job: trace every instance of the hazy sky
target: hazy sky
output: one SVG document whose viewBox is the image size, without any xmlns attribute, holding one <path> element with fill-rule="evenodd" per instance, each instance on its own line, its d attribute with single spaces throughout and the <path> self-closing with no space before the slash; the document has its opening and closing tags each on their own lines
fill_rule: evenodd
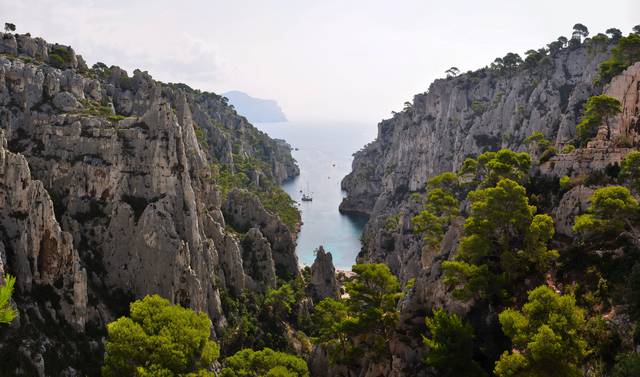
<svg viewBox="0 0 640 377">
<path fill-rule="evenodd" d="M 163 81 L 184 82 L 196 88 L 220 93 L 231 89 L 242 90 L 254 96 L 277 100 L 291 120 L 330 120 L 374 123 L 398 109 L 416 93 L 424 92 L 433 79 L 444 76 L 443 71 L 453 65 L 464 71 L 479 68 L 510 51 L 521 53 L 531 48 L 539 48 L 561 35 L 570 36 L 573 23 L 580 22 L 588 26 L 593 35 L 614 26 L 626 33 L 635 25 L 640 24 L 640 1 L 636 0 L 467 0 L 461 1 L 399 0 L 231 0 L 223 1 L 101 0 L 0 0 L 0 21 L 16 23 L 18 31 L 73 46 L 91 65 L 97 61 L 118 65 L 130 72 L 136 68 L 147 70 L 155 78 Z"/>
</svg>

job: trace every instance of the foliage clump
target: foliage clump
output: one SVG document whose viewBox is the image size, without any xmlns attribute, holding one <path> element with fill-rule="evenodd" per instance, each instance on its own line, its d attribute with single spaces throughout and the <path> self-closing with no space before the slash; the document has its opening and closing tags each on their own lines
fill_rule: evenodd
<svg viewBox="0 0 640 377">
<path fill-rule="evenodd" d="M 260 351 L 255 351 L 251 349 L 244 349 L 229 357 L 223 360 L 223 368 L 220 375 L 222 377 L 306 377 L 310 376 L 306 362 L 300 358 L 286 353 L 274 351 L 268 347 Z"/>
<path fill-rule="evenodd" d="M 632 151 L 626 156 L 621 163 L 620 177 L 629 181 L 630 185 L 638 192 L 640 192 L 640 151 Z"/>
<path fill-rule="evenodd" d="M 11 298 L 13 291 L 16 279 L 12 276 L 7 274 L 3 276 L 4 281 L 4 285 L 0 286 L 0 324 L 10 324 L 14 320 L 18 313 L 11 305 Z"/>
<path fill-rule="evenodd" d="M 575 298 L 569 295 L 560 295 L 547 286 L 541 286 L 529 292 L 528 301 L 521 310 L 507 309 L 498 316 L 503 332 L 511 339 L 514 349 L 510 352 L 505 351 L 496 364 L 494 371 L 498 377 L 533 376 L 577 377 L 582 375 L 580 368 L 582 361 L 587 354 L 587 345 L 582 335 L 585 323 L 583 310 L 576 305 Z"/>
<path fill-rule="evenodd" d="M 438 372 L 438 376 L 447 377 L 467 376 L 468 377 L 477 377 L 486 375 L 478 363 L 473 360 L 473 343 L 474 333 L 473 328 L 469 323 L 464 323 L 458 315 L 454 314 L 449 314 L 441 308 L 433 311 L 432 317 L 427 317 L 425 320 L 428 332 L 428 336 L 423 336 L 423 342 L 428 349 L 424 364 L 435 368 Z"/>
<path fill-rule="evenodd" d="M 101 375 L 106 376 L 170 376 L 174 375 L 197 376 L 215 376 L 207 370 L 219 355 L 219 346 L 210 339 L 212 323 L 205 313 L 200 313 L 175 305 L 171 305 L 169 301 L 157 295 L 151 295 L 130 304 L 130 317 L 122 317 L 107 326 L 108 334 L 106 345 L 106 353 Z"/>
<path fill-rule="evenodd" d="M 344 285 L 348 298 L 337 300 L 327 297 L 314 308 L 313 321 L 317 328 L 318 336 L 314 339 L 328 351 L 330 362 L 340 364 L 351 364 L 364 359 L 378 361 L 389 356 L 389 344 L 399 317 L 397 302 L 402 296 L 399 282 L 386 265 L 382 264 L 357 264 L 352 267 L 355 276 Z"/>
<path fill-rule="evenodd" d="M 604 123 L 607 128 L 607 138 L 610 139 L 610 128 L 608 122 L 608 118 L 621 112 L 621 103 L 615 98 L 603 94 L 601 95 L 593 96 L 589 98 L 584 107 L 584 112 L 581 121 L 577 126 L 578 137 L 583 145 L 589 140 L 596 136 L 599 126 Z"/>
<path fill-rule="evenodd" d="M 608 186 L 596 190 L 591 197 L 591 203 L 586 213 L 581 215 L 576 218 L 573 228 L 574 231 L 583 237 L 589 237 L 611 233 L 619 233 L 632 228 L 631 221 L 638 216 L 638 203 L 627 188 L 622 186 Z"/>
<path fill-rule="evenodd" d="M 616 46 L 612 50 L 612 57 L 600 64 L 599 71 L 599 75 L 601 83 L 607 83 L 615 76 L 623 72 L 628 67 L 635 62 L 640 61 L 640 35 L 635 33 L 625 37 L 619 38 Z"/>
<path fill-rule="evenodd" d="M 551 262 L 558 257 L 558 251 L 547 249 L 547 244 L 554 234 L 554 226 L 552 218 L 545 214 L 535 214 L 536 208 L 529 204 L 525 188 L 510 179 L 502 179 L 496 186 L 471 192 L 468 197 L 471 203 L 471 213 L 465 222 L 464 236 L 459 243 L 459 252 L 455 261 L 447 261 L 443 263 L 446 283 L 456 286 L 454 296 L 461 298 L 469 298 L 476 295 L 487 297 L 504 296 L 505 290 L 517 283 L 527 276 L 538 276 L 550 267 Z"/>
<path fill-rule="evenodd" d="M 454 217 L 458 215 L 460 203 L 456 196 L 456 191 L 458 191 L 460 186 L 459 180 L 457 175 L 450 172 L 446 172 L 432 178 L 427 182 L 427 192 L 423 210 L 417 215 L 412 218 L 412 222 L 414 231 L 423 235 L 423 238 L 427 246 L 432 249 L 439 245 L 445 232 Z"/>
</svg>

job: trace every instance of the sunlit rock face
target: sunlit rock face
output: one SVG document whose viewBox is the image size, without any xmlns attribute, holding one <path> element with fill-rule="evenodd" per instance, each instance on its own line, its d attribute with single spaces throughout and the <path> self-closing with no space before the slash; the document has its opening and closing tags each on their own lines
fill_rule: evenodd
<svg viewBox="0 0 640 377">
<path fill-rule="evenodd" d="M 95 375 L 102 359 L 102 339 L 106 323 L 127 312 L 128 302 L 154 292 L 182 305 L 208 313 L 218 329 L 227 323 L 219 295 L 222 290 L 238 293 L 246 288 L 264 290 L 275 285 L 276 273 L 298 274 L 294 236 L 277 217 L 267 212 L 257 199 L 249 201 L 259 227 L 246 235 L 246 247 L 236 232 L 229 232 L 222 210 L 224 203 L 210 164 L 223 162 L 234 169 L 235 158 L 251 158 L 261 162 L 252 175 L 281 182 L 299 174 L 288 148 L 254 128 L 215 94 L 196 91 L 182 84 L 164 84 L 153 80 L 148 73 L 136 70 L 132 77 L 118 67 L 90 70 L 73 49 L 23 35 L 1 34 L 0 39 L 0 239 L 1 270 L 17 276 L 15 302 L 20 311 L 20 322 L 0 338 L 0 348 L 15 355 L 8 367 L 32 375 L 57 375 L 79 371 Z M 240 197 L 231 206 L 247 206 Z M 257 255 L 262 263 L 253 263 Z"/>
<path fill-rule="evenodd" d="M 408 332 L 423 325 L 425 313 L 433 307 L 443 307 L 450 311 L 466 316 L 482 329 L 487 323 L 495 323 L 496 314 L 486 307 L 481 317 L 477 312 L 470 313 L 471 303 L 454 300 L 442 280 L 441 262 L 454 258 L 463 224 L 454 223 L 446 234 L 438 251 L 426 250 L 420 235 L 413 233 L 411 220 L 422 208 L 422 200 L 414 195 L 424 193 L 426 181 L 434 175 L 459 168 L 466 157 L 476 156 L 482 152 L 507 148 L 517 151 L 527 151 L 524 140 L 534 132 L 542 132 L 559 151 L 574 139 L 584 104 L 589 97 L 603 93 L 618 99 L 622 104 L 622 112 L 608 120 L 610 136 L 603 125 L 597 137 L 586 146 L 567 154 L 559 153 L 532 171 L 539 179 L 552 182 L 565 175 L 577 177 L 588 172 L 599 172 L 606 174 L 640 141 L 638 136 L 640 63 L 632 66 L 603 87 L 596 84 L 599 64 L 609 56 L 608 51 L 597 52 L 584 46 L 573 46 L 559 51 L 529 68 L 524 67 L 512 72 L 499 72 L 489 68 L 446 79 L 436 80 L 426 93 L 416 95 L 410 107 L 379 124 L 377 139 L 355 154 L 351 173 L 343 179 L 342 186 L 348 194 L 339 208 L 343 211 L 369 214 L 370 218 L 363 235 L 363 243 L 358 262 L 386 263 L 404 284 L 417 278 L 401 303 L 400 332 L 407 331 L 407 336 L 394 340 L 394 365 L 377 366 L 379 372 L 384 369 L 391 375 L 402 375 L 398 370 L 411 371 L 420 370 L 422 356 L 419 350 L 421 345 L 419 336 L 413 336 Z M 576 215 L 587 207 L 592 190 L 580 184 L 562 196 L 549 211 L 553 215 L 558 235 L 571 236 L 571 226 Z M 390 217 L 394 220 L 392 228 L 388 226 Z"/>
</svg>

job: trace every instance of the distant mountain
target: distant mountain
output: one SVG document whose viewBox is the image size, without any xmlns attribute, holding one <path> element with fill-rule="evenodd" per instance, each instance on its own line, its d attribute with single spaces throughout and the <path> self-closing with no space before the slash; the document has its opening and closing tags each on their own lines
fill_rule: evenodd
<svg viewBox="0 0 640 377">
<path fill-rule="evenodd" d="M 233 105 L 239 114 L 245 116 L 251 123 L 260 122 L 282 122 L 288 120 L 278 104 L 275 100 L 255 98 L 243 92 L 237 91 L 230 91 L 222 94 L 229 99 L 229 103 Z"/>
</svg>

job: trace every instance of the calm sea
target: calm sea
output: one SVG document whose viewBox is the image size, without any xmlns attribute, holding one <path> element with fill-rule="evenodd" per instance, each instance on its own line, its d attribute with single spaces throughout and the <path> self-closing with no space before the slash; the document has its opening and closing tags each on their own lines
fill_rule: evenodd
<svg viewBox="0 0 640 377">
<path fill-rule="evenodd" d="M 332 253 L 334 265 L 340 269 L 350 269 L 360 249 L 360 236 L 366 220 L 362 217 L 342 215 L 337 209 L 345 194 L 340 187 L 340 180 L 351 171 L 352 154 L 374 139 L 377 130 L 375 125 L 320 123 L 287 123 L 260 123 L 255 126 L 272 137 L 286 140 L 294 149 L 292 153 L 300 168 L 300 176 L 284 184 L 283 188 L 298 204 L 302 214 L 303 225 L 297 241 L 297 253 L 301 264 L 310 266 L 313 262 L 315 249 L 321 245 Z M 310 193 L 314 199 L 310 202 L 300 201 L 303 192 Z"/>
</svg>

